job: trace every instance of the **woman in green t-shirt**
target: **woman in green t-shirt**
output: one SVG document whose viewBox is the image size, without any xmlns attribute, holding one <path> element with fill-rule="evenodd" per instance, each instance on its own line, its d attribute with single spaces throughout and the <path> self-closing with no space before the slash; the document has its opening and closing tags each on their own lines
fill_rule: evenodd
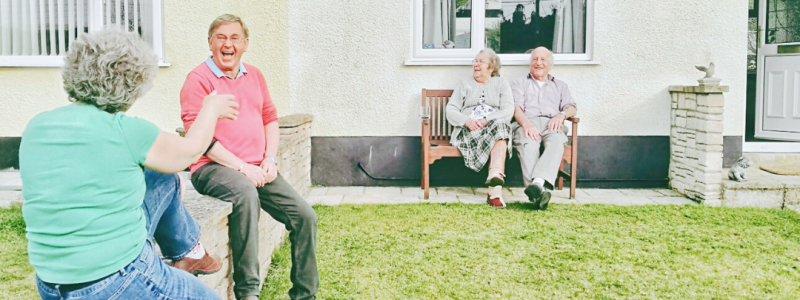
<svg viewBox="0 0 800 300">
<path fill-rule="evenodd" d="M 155 125 L 142 119 L 127 116 L 124 112 L 150 88 L 158 69 L 156 56 L 150 47 L 135 34 L 118 30 L 106 30 L 96 33 L 79 35 L 65 55 L 63 74 L 64 87 L 72 104 L 41 113 L 31 120 L 23 133 L 20 149 L 20 167 L 24 196 L 23 215 L 27 228 L 29 259 L 36 271 L 38 291 L 43 299 L 154 299 L 166 296 L 172 299 L 219 299 L 213 291 L 192 275 L 217 272 L 221 267 L 220 260 L 207 254 L 199 243 L 200 228 L 180 202 L 182 194 L 180 177 L 176 175 L 198 159 L 210 144 L 218 118 L 237 119 L 237 106 L 232 96 L 213 93 L 206 97 L 192 129 L 185 138 L 159 130 Z M 155 252 L 153 240 L 157 241 L 164 257 L 176 262 L 174 267 L 164 264 Z"/>
</svg>

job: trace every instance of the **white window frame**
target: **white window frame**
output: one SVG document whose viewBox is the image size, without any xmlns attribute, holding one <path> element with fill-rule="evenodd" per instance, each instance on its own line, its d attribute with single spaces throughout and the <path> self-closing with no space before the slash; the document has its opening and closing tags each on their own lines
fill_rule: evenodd
<svg viewBox="0 0 800 300">
<path fill-rule="evenodd" d="M 63 55 L 41 55 L 37 56 L 7 55 L 8 56 L 0 55 L 0 67 L 62 67 L 64 63 L 64 59 Z M 153 35 L 153 49 L 159 58 L 158 66 L 162 67 L 167 67 L 171 64 L 166 62 L 164 53 L 163 32 L 163 11 L 162 0 L 147 0 L 152 2 L 153 8 L 153 26 L 154 30 Z M 88 28 L 89 32 L 94 32 L 103 29 L 103 13 L 102 9 L 104 0 L 89 1 L 89 13 Z"/>
<path fill-rule="evenodd" d="M 471 65 L 475 55 L 484 48 L 485 32 L 485 1 L 479 0 L 472 0 L 471 18 L 472 22 L 471 35 L 471 49 L 422 49 L 423 23 L 423 0 L 414 0 L 411 10 L 411 50 L 408 57 L 405 61 L 404 65 Z M 594 8 L 595 0 L 587 0 L 586 9 L 586 32 L 585 53 L 573 54 L 564 54 L 554 53 L 554 63 L 558 65 L 590 65 L 599 63 L 593 59 Z M 504 65 L 529 65 L 530 54 L 497 54 Z"/>
</svg>

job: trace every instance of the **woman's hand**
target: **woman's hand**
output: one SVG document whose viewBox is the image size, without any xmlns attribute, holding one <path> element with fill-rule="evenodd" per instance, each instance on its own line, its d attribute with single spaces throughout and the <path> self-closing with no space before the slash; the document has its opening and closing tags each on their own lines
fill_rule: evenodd
<svg viewBox="0 0 800 300">
<path fill-rule="evenodd" d="M 267 177 L 267 173 L 263 169 L 258 166 L 253 165 L 245 163 L 239 171 L 245 175 L 254 185 L 254 186 L 259 187 L 263 186 L 266 181 Z"/>
<path fill-rule="evenodd" d="M 203 103 L 203 107 L 207 107 L 211 109 L 215 114 L 219 118 L 234 120 L 236 120 L 238 115 L 238 110 L 239 105 L 234 101 L 235 97 L 229 94 L 218 95 L 215 89 L 208 95 L 204 98 Z"/>
<path fill-rule="evenodd" d="M 478 124 L 477 120 L 472 119 L 468 119 L 465 123 L 465 127 L 467 127 L 470 131 L 474 131 L 479 129 L 481 128 Z"/>
<path fill-rule="evenodd" d="M 473 119 L 469 119 L 466 121 L 465 126 L 472 131 L 478 130 L 483 128 L 487 126 L 488 125 L 488 121 L 484 118 L 477 120 Z"/>
</svg>

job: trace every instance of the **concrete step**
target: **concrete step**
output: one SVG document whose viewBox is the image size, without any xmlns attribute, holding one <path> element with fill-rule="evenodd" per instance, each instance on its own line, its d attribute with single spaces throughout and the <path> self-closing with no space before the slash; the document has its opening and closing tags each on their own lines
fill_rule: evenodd
<svg viewBox="0 0 800 300">
<path fill-rule="evenodd" d="M 746 180 L 741 182 L 734 181 L 727 179 L 728 169 L 723 170 L 722 195 L 721 206 L 736 207 L 750 207 L 781 208 L 800 205 L 800 176 L 786 176 L 773 174 L 762 170 L 755 166 L 747 169 L 745 173 Z"/>
</svg>

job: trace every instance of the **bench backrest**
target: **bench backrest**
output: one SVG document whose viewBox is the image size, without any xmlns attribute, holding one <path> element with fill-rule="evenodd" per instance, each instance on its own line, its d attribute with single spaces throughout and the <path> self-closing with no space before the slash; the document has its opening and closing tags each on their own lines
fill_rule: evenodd
<svg viewBox="0 0 800 300">
<path fill-rule="evenodd" d="M 438 90 L 422 89 L 422 102 L 421 107 L 430 107 L 430 114 L 431 134 L 430 139 L 435 140 L 449 140 L 454 128 L 446 119 L 445 110 L 447 103 L 454 90 Z"/>
</svg>

